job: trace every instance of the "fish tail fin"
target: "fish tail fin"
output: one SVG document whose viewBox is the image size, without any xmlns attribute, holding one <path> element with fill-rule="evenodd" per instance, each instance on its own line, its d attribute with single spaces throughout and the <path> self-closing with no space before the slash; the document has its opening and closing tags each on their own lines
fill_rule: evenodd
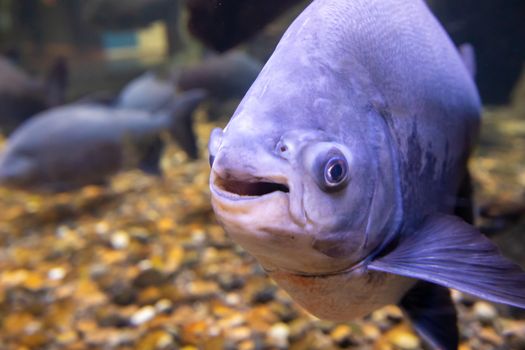
<svg viewBox="0 0 525 350">
<path fill-rule="evenodd" d="M 197 139 L 193 127 L 193 113 L 206 96 L 205 90 L 195 89 L 186 92 L 177 97 L 176 100 L 169 109 L 169 115 L 167 127 L 171 136 L 187 154 L 191 158 L 195 160 L 198 156 Z"/>
<path fill-rule="evenodd" d="M 68 85 L 69 79 L 69 70 L 67 61 L 65 57 L 60 56 L 55 59 L 48 72 L 46 77 L 45 84 L 47 92 L 47 100 L 50 106 L 57 106 L 65 103 L 66 91 Z"/>
</svg>

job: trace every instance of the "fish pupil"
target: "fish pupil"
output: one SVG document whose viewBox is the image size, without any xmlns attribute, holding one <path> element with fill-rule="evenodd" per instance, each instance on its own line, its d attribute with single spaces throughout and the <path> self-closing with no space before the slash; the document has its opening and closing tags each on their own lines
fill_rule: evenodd
<svg viewBox="0 0 525 350">
<path fill-rule="evenodd" d="M 337 164 L 332 165 L 329 169 L 330 178 L 334 181 L 337 182 L 342 178 L 343 172 L 343 168 L 341 164 L 339 163 L 335 163 Z"/>
</svg>

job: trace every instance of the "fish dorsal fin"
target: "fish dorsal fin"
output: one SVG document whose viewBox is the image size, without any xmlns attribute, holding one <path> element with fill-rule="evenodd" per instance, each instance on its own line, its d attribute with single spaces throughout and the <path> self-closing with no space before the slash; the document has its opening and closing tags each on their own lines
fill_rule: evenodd
<svg viewBox="0 0 525 350">
<path fill-rule="evenodd" d="M 457 47 L 463 62 L 469 73 L 472 78 L 475 78 L 477 70 L 476 59 L 475 51 L 473 46 L 469 43 L 465 43 Z"/>
<path fill-rule="evenodd" d="M 400 305 L 412 322 L 414 327 L 421 337 L 427 341 L 434 349 L 447 350 L 457 350 L 459 342 L 459 334 L 457 324 L 457 313 L 451 298 L 449 289 L 427 282 L 421 281 L 415 286 L 401 300 Z"/>
<path fill-rule="evenodd" d="M 396 247 L 383 256 L 377 258 L 369 264 L 368 269 L 420 279 L 454 289 L 492 301 L 525 308 L 525 274 L 518 266 L 502 256 L 495 245 L 475 228 L 456 217 L 447 215 L 435 215 L 428 218 L 419 230 L 401 237 Z"/>
</svg>

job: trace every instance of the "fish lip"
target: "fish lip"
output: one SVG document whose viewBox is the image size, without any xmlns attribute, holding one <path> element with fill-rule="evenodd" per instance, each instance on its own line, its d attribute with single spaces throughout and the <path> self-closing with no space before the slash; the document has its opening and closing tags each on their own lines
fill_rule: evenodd
<svg viewBox="0 0 525 350">
<path fill-rule="evenodd" d="M 281 175 L 272 175 L 262 176 L 247 173 L 223 176 L 212 170 L 212 174 L 210 182 L 210 189 L 213 194 L 221 199 L 234 202 L 262 200 L 276 194 L 290 195 L 290 187 L 286 178 Z M 237 187 L 237 192 L 231 191 L 234 187 Z M 244 195 L 242 192 L 246 192 Z"/>
</svg>

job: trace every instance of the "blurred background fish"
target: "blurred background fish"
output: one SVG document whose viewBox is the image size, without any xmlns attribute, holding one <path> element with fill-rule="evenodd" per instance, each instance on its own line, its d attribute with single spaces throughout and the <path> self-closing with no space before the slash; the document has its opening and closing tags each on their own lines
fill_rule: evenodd
<svg viewBox="0 0 525 350">
<path fill-rule="evenodd" d="M 65 58 L 56 58 L 45 78 L 35 78 L 31 77 L 13 62 L 6 57 L 0 57 L 0 127 L 2 132 L 6 135 L 8 135 L 21 124 L 35 114 L 44 110 L 64 103 L 68 80 L 68 70 Z"/>
<path fill-rule="evenodd" d="M 71 190 L 90 184 L 104 184 L 111 175 L 122 169 L 138 167 L 146 173 L 160 175 L 161 171 L 159 165 L 163 147 L 159 135 L 164 130 L 168 130 L 190 158 L 194 159 L 198 157 L 196 142 L 192 127 L 192 114 L 205 95 L 203 90 L 193 90 L 172 98 L 169 102 L 151 109 L 115 108 L 89 104 L 80 104 L 53 108 L 36 116 L 22 126 L 9 138 L 0 160 L 0 184 L 22 189 L 49 192 L 59 192 Z"/>
<path fill-rule="evenodd" d="M 208 118 L 212 120 L 216 120 L 222 115 L 227 115 L 234 111 L 234 108 L 227 110 L 221 110 L 221 104 L 232 101 L 236 106 L 255 80 L 262 68 L 262 64 L 254 58 L 240 51 L 233 50 L 222 54 L 208 56 L 201 63 L 181 67 L 173 74 L 177 74 L 176 83 L 178 89 L 184 91 L 197 88 L 207 90 L 211 106 L 208 110 Z"/>
</svg>

